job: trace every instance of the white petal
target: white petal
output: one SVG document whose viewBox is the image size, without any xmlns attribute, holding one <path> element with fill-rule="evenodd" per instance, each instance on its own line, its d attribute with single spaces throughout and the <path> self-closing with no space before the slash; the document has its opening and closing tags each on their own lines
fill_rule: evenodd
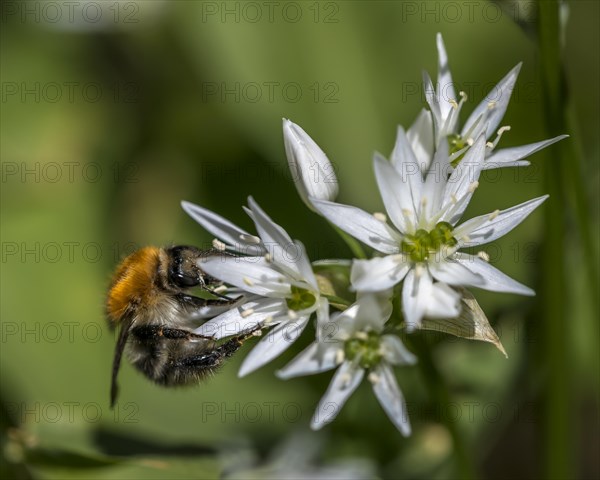
<svg viewBox="0 0 600 480">
<path fill-rule="evenodd" d="M 431 114 L 427 109 L 422 109 L 417 118 L 406 133 L 408 140 L 417 159 L 417 161 L 423 173 L 427 171 L 432 160 L 434 149 L 434 128 Z"/>
<path fill-rule="evenodd" d="M 495 86 L 484 100 L 473 111 L 464 125 L 461 135 L 464 137 L 478 120 L 480 116 L 485 114 L 489 107 L 490 102 L 494 102 L 494 106 L 489 112 L 485 121 L 488 123 L 485 135 L 487 139 L 495 132 L 503 117 L 507 108 L 515 84 L 521 67 L 521 63 L 519 63 Z"/>
<path fill-rule="evenodd" d="M 252 372 L 270 362 L 281 354 L 295 342 L 306 326 L 308 322 L 309 316 L 306 316 L 282 322 L 275 328 L 267 333 L 250 352 L 245 358 L 240 368 L 238 376 L 242 377 Z"/>
<path fill-rule="evenodd" d="M 431 295 L 432 283 L 432 279 L 427 269 L 423 266 L 418 265 L 415 269 L 410 270 L 405 278 L 402 293 L 402 307 L 405 321 L 409 332 L 419 327 Z M 418 268 L 418 275 L 416 271 Z"/>
<path fill-rule="evenodd" d="M 269 317 L 274 318 L 278 317 L 287 312 L 288 309 L 285 300 L 280 299 L 261 298 L 257 300 L 245 303 L 240 308 L 232 308 L 228 311 L 206 322 L 193 331 L 195 333 L 210 336 L 219 339 L 249 331 L 257 326 Z M 249 315 L 243 313 L 254 312 Z"/>
<path fill-rule="evenodd" d="M 443 196 L 442 205 L 446 210 L 440 219 L 455 224 L 460 218 L 474 192 L 473 186 L 478 182 L 484 161 L 486 144 L 485 138 L 482 134 L 467 152 L 455 169 L 449 179 Z"/>
<path fill-rule="evenodd" d="M 523 221 L 536 208 L 549 197 L 545 195 L 500 212 L 476 217 L 465 222 L 454 229 L 454 235 L 458 242 L 461 248 L 488 243 L 508 233 Z"/>
<path fill-rule="evenodd" d="M 418 209 L 423 180 L 422 168 L 419 164 L 411 145 L 402 126 L 399 126 L 397 130 L 397 137 L 394 149 L 391 155 L 391 163 L 399 174 L 404 183 L 406 183 L 410 190 L 412 202 L 415 209 Z"/>
<path fill-rule="evenodd" d="M 425 96 L 433 117 L 435 129 L 435 135 L 437 139 L 444 134 L 441 130 L 444 120 L 442 116 L 441 109 L 438 96 L 428 73 L 424 71 L 423 74 L 423 85 Z"/>
<path fill-rule="evenodd" d="M 447 140 L 443 139 L 438 146 L 434 155 L 433 160 L 427 174 L 421 196 L 421 202 L 424 203 L 425 214 L 425 218 L 430 219 L 435 214 L 441 210 L 443 196 L 447 183 L 449 177 L 453 169 L 450 164 L 448 154 L 449 148 Z"/>
<path fill-rule="evenodd" d="M 437 33 L 436 39 L 438 54 L 438 94 L 442 119 L 443 118 L 447 118 L 453 107 L 450 101 L 456 101 L 456 95 L 448 62 L 448 58 L 441 33 Z"/>
<path fill-rule="evenodd" d="M 364 375 L 364 370 L 348 362 L 344 362 L 336 372 L 325 394 L 320 401 L 311 421 L 311 428 L 315 430 L 319 429 L 334 419 L 350 396 L 354 392 L 361 382 Z"/>
<path fill-rule="evenodd" d="M 303 351 L 284 367 L 276 372 L 277 376 L 282 379 L 287 379 L 300 376 L 316 374 L 330 370 L 337 366 L 337 362 L 338 352 L 343 350 L 341 343 L 331 344 L 320 344 L 315 342 Z"/>
<path fill-rule="evenodd" d="M 434 278 L 440 282 L 446 283 L 450 285 L 459 286 L 480 286 L 483 282 L 483 278 L 479 275 L 472 272 L 467 268 L 451 258 L 446 258 L 445 260 L 438 262 L 432 262 L 428 264 L 429 271 Z"/>
<path fill-rule="evenodd" d="M 287 158 L 294 182 L 303 201 L 312 209 L 309 197 L 333 201 L 338 194 L 338 182 L 333 167 L 325 154 L 306 132 L 299 126 L 288 120 L 284 119 L 283 124 L 284 141 Z"/>
<path fill-rule="evenodd" d="M 456 253 L 455 259 L 473 272 L 482 276 L 484 280 L 484 284 L 477 287 L 487 290 L 499 292 L 513 293 L 530 296 L 534 296 L 535 292 L 528 287 L 514 280 L 493 266 L 476 256 L 470 255 L 463 253 Z"/>
<path fill-rule="evenodd" d="M 460 314 L 462 306 L 461 305 L 461 294 L 446 284 L 441 282 L 433 283 L 432 289 L 431 300 L 426 307 L 425 317 L 430 318 L 455 318 Z"/>
<path fill-rule="evenodd" d="M 239 294 L 233 295 L 228 292 L 229 297 L 231 300 L 238 298 L 236 302 L 232 304 L 232 303 L 225 301 L 215 305 L 205 305 L 192 311 L 189 315 L 191 320 L 198 320 L 211 319 L 216 317 L 240 306 L 248 301 L 248 295 L 244 296 L 242 291 Z"/>
<path fill-rule="evenodd" d="M 250 243 L 242 239 L 252 237 L 252 235 L 220 216 L 207 209 L 186 201 L 182 201 L 181 204 L 184 210 L 207 231 L 230 246 L 234 247 L 237 252 L 249 255 L 256 256 L 263 255 L 265 251 L 262 246 L 255 243 Z"/>
<path fill-rule="evenodd" d="M 252 213 L 251 217 L 255 223 L 257 231 L 268 253 L 271 255 L 274 262 L 278 263 L 294 272 L 297 277 L 301 274 L 296 262 L 308 262 L 308 259 L 299 252 L 297 247 L 284 229 L 273 221 L 259 206 L 252 197 L 248 197 L 248 202 L 250 210 Z"/>
<path fill-rule="evenodd" d="M 381 344 L 383 348 L 386 361 L 395 365 L 411 365 L 417 363 L 417 357 L 410 352 L 404 345 L 399 337 L 395 335 L 386 334 L 381 337 Z"/>
<path fill-rule="evenodd" d="M 408 437 L 411 433 L 410 423 L 404 398 L 400 390 L 393 372 L 390 366 L 383 362 L 375 368 L 373 373 L 376 380 L 372 382 L 373 390 L 382 407 L 390 419 L 403 435 Z"/>
<path fill-rule="evenodd" d="M 293 243 L 295 248 L 292 256 L 291 252 L 287 252 L 291 261 L 293 261 L 300 274 L 300 279 L 308 283 L 318 292 L 318 286 L 316 278 L 314 274 L 310 260 L 303 244 L 296 239 Z"/>
<path fill-rule="evenodd" d="M 389 254 L 398 252 L 401 240 L 401 236 L 387 225 L 366 212 L 355 207 L 315 199 L 310 201 L 315 207 L 325 218 L 338 227 L 359 240 L 380 252 Z"/>
<path fill-rule="evenodd" d="M 200 268 L 208 274 L 224 282 L 235 286 L 246 291 L 259 295 L 282 298 L 290 293 L 290 280 L 276 270 L 262 257 L 218 257 L 214 256 L 202 259 L 199 264 Z"/>
<path fill-rule="evenodd" d="M 417 220 L 417 212 L 414 207 L 418 204 L 420 198 L 414 196 L 410 182 L 406 182 L 392 165 L 380 155 L 376 153 L 374 157 L 374 170 L 380 194 L 390 219 L 401 233 L 414 233 Z M 420 177 L 420 171 L 416 165 L 414 166 Z"/>
<path fill-rule="evenodd" d="M 410 267 L 410 263 L 406 261 L 402 255 L 389 255 L 384 257 L 377 257 L 367 260 L 354 260 L 352 265 L 351 276 L 351 281 L 353 288 L 359 291 L 368 291 L 373 292 L 387 289 L 392 287 L 398 283 L 404 278 Z"/>
<path fill-rule="evenodd" d="M 484 166 L 485 169 L 489 169 L 505 167 L 507 164 L 511 164 L 523 159 L 559 141 L 568 137 L 568 135 L 561 135 L 550 139 L 526 145 L 496 150 L 486 159 Z"/>
<path fill-rule="evenodd" d="M 393 306 L 391 302 L 392 289 L 378 292 L 360 292 L 357 296 L 357 300 L 356 304 L 359 308 L 354 321 L 354 332 L 359 331 L 366 331 L 371 330 L 378 333 L 382 331 L 393 310 Z"/>
</svg>

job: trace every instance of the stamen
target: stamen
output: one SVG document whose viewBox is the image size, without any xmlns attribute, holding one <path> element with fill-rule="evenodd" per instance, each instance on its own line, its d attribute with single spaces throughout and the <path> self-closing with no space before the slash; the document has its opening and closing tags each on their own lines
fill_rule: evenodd
<svg viewBox="0 0 600 480">
<path fill-rule="evenodd" d="M 225 251 L 226 249 L 226 244 L 222 242 L 215 238 L 214 240 L 213 238 L 212 244 L 215 249 L 219 251 Z"/>
<path fill-rule="evenodd" d="M 417 264 L 415 268 L 415 275 L 417 278 L 417 279 L 421 277 L 424 273 L 425 269 L 422 264 Z"/>
<path fill-rule="evenodd" d="M 377 220 L 383 223 L 386 223 L 387 221 L 387 216 L 383 213 L 379 212 L 375 212 L 374 214 L 373 212 L 373 217 Z"/>
<path fill-rule="evenodd" d="M 227 291 L 228 289 L 228 287 L 224 285 L 221 285 L 213 289 L 213 292 L 218 293 L 223 293 Z"/>
<path fill-rule="evenodd" d="M 452 99 L 448 100 L 448 101 L 452 107 L 453 108 L 456 110 L 460 107 L 455 99 Z"/>
<path fill-rule="evenodd" d="M 253 314 L 255 311 L 254 309 L 250 308 L 241 311 L 240 315 L 242 318 L 246 318 Z"/>
<path fill-rule="evenodd" d="M 275 319 L 271 316 L 269 316 L 265 318 L 262 323 L 265 326 L 269 326 L 273 321 Z"/>
<path fill-rule="evenodd" d="M 499 210 L 495 210 L 495 211 L 491 213 L 488 217 L 488 218 L 490 221 L 495 219 L 498 216 L 500 212 Z"/>
<path fill-rule="evenodd" d="M 288 317 L 292 320 L 296 320 L 298 317 L 297 313 L 293 310 L 289 309 L 291 310 L 288 310 Z"/>
<path fill-rule="evenodd" d="M 474 143 L 474 139 L 471 137 L 469 137 L 466 141 L 466 143 L 470 146 L 472 146 Z"/>
<path fill-rule="evenodd" d="M 343 349 L 340 349 L 336 351 L 335 360 L 337 364 L 339 364 L 343 362 L 345 358 L 345 354 Z"/>
<path fill-rule="evenodd" d="M 461 103 L 463 103 L 467 101 L 468 97 L 466 93 L 467 92 L 461 91 L 460 90 L 459 95 L 461 98 Z"/>
<path fill-rule="evenodd" d="M 488 253 L 484 251 L 480 251 L 477 253 L 477 257 L 478 257 L 486 262 L 489 262 L 490 258 Z"/>
<path fill-rule="evenodd" d="M 266 262 L 271 263 L 273 262 L 273 255 L 270 253 L 266 253 L 264 257 Z"/>
<path fill-rule="evenodd" d="M 379 383 L 380 379 L 380 377 L 374 372 L 370 372 L 367 377 L 369 381 L 373 384 L 375 384 Z"/>
<path fill-rule="evenodd" d="M 455 204 L 459 201 L 458 200 L 455 194 L 451 194 L 451 201 L 454 205 Z"/>
<path fill-rule="evenodd" d="M 493 142 L 491 143 L 492 147 L 491 146 L 492 149 L 496 147 L 500 140 L 500 139 L 504 132 L 512 130 L 511 129 L 511 127 L 507 125 L 502 127 L 497 131 L 497 135 Z"/>
<path fill-rule="evenodd" d="M 251 279 L 247 277 L 243 277 L 243 282 L 248 286 L 253 286 L 254 284 L 254 283 Z"/>
<path fill-rule="evenodd" d="M 354 336 L 359 339 L 364 340 L 368 340 L 368 335 L 366 332 L 360 331 L 358 332 L 356 332 Z"/>
<path fill-rule="evenodd" d="M 252 332 L 253 337 L 254 336 L 258 336 L 256 337 L 262 336 L 263 333 L 262 330 L 258 329 Z"/>
<path fill-rule="evenodd" d="M 496 102 L 494 101 L 490 101 L 489 103 L 488 101 L 487 108 L 491 110 L 492 109 L 496 107 Z"/>
<path fill-rule="evenodd" d="M 477 181 L 475 181 L 470 184 L 468 189 L 469 193 L 473 193 L 478 187 L 479 186 L 479 182 Z"/>
<path fill-rule="evenodd" d="M 252 235 L 244 234 L 240 234 L 239 236 L 240 240 L 241 240 L 247 243 L 260 244 L 261 242 L 260 238 L 256 236 Z"/>
</svg>

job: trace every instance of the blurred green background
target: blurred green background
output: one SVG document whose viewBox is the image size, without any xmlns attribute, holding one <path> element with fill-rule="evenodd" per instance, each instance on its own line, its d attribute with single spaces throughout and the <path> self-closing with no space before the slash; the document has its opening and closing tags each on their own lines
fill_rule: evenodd
<svg viewBox="0 0 600 480">
<path fill-rule="evenodd" d="M 391 153 L 398 123 L 407 127 L 425 104 L 420 83 L 422 69 L 436 73 L 435 33 L 443 33 L 455 82 L 470 95 L 463 112 L 466 116 L 504 74 L 520 61 L 525 62 L 503 123 L 513 126 L 500 145 L 519 145 L 550 137 L 540 71 L 545 63 L 538 47 L 536 2 L 241 2 L 154 1 L 137 2 L 2 2 L 1 46 L 1 235 L 2 249 L 1 292 L 2 478 L 203 478 L 263 476 L 268 468 L 300 478 L 359 459 L 356 477 L 397 478 L 460 478 L 447 423 L 455 422 L 478 478 L 599 478 L 599 445 L 597 284 L 599 132 L 599 2 L 571 1 L 564 41 L 566 91 L 561 91 L 570 139 L 533 156 L 531 167 L 487 172 L 465 217 L 508 207 L 549 191 L 547 179 L 564 166 L 576 183 L 564 182 L 564 197 L 552 198 L 512 233 L 486 248 L 495 266 L 538 291 L 535 299 L 475 291 L 510 356 L 507 361 L 493 346 L 432 334 L 417 334 L 432 346 L 433 358 L 445 381 L 451 403 L 432 399 L 418 368 L 399 369 L 398 378 L 412 413 L 413 435 L 404 440 L 390 423 L 366 383 L 353 396 L 333 424 L 316 433 L 308 430 L 309 419 L 332 374 L 283 382 L 272 374 L 312 339 L 310 330 L 279 360 L 244 379 L 237 379 L 237 368 L 249 345 L 212 380 L 193 389 L 168 390 L 155 386 L 125 364 L 121 372 L 121 398 L 114 412 L 108 409 L 109 376 L 115 340 L 103 319 L 103 302 L 111 271 L 120 258 L 142 245 L 207 244 L 212 238 L 182 212 L 179 203 L 182 198 L 203 205 L 249 229 L 251 225 L 241 208 L 250 194 L 294 237 L 304 242 L 312 259 L 350 256 L 349 250 L 321 218 L 307 210 L 298 197 L 287 169 L 281 130 L 282 116 L 300 124 L 328 154 L 337 169 L 341 202 L 378 212 L 382 209 L 371 168 L 372 152 Z M 554 260 L 564 284 L 558 295 L 548 295 L 543 283 L 553 268 L 539 252 L 559 239 L 546 234 L 544 224 L 560 212 L 560 253 Z M 566 313 L 557 322 L 543 313 L 556 304 Z M 582 224 L 592 241 L 593 255 L 582 246 Z M 300 467 L 286 464 L 290 449 Z M 562 400 L 551 403 L 558 390 Z"/>
</svg>

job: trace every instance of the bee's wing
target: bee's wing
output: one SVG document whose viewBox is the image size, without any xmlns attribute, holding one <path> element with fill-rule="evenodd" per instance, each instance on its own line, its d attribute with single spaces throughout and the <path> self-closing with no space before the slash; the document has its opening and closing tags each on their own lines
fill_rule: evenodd
<svg viewBox="0 0 600 480">
<path fill-rule="evenodd" d="M 132 322 L 125 322 L 121 326 L 115 352 L 113 363 L 110 399 L 110 405 L 113 409 L 118 393 L 117 377 L 120 366 L 122 356 L 131 328 Z"/>
</svg>

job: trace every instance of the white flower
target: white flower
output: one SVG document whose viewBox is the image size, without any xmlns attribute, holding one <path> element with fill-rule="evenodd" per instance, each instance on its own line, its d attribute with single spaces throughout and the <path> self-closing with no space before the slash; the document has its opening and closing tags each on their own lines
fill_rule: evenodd
<svg viewBox="0 0 600 480">
<path fill-rule="evenodd" d="M 379 294 L 360 294 L 356 303 L 343 312 L 335 315 L 326 321 L 320 320 L 317 326 L 317 340 L 301 353 L 277 374 L 281 378 L 286 379 L 298 376 L 318 373 L 338 368 L 327 391 L 320 401 L 311 421 L 311 428 L 318 429 L 332 421 L 366 375 L 381 405 L 391 420 L 404 436 L 409 436 L 411 431 L 405 403 L 392 369 L 392 365 L 408 365 L 416 363 L 416 358 L 404 346 L 400 339 L 396 335 L 382 334 L 385 323 L 393 311 L 389 299 L 391 292 L 387 291 Z"/>
<path fill-rule="evenodd" d="M 283 128 L 285 149 L 289 167 L 299 195 L 309 208 L 315 210 L 310 202 L 309 197 L 333 201 L 338 195 L 338 182 L 332 165 L 325 154 L 306 132 L 300 127 L 289 120 L 283 118 Z"/>
<path fill-rule="evenodd" d="M 400 127 L 391 163 L 376 153 L 374 160 L 375 175 L 386 210 L 393 227 L 389 226 L 382 214 L 371 215 L 357 208 L 316 199 L 312 202 L 321 214 L 338 227 L 385 255 L 368 260 L 354 260 L 350 279 L 354 288 L 360 291 L 376 291 L 388 289 L 404 280 L 402 296 L 403 313 L 409 330 L 419 327 L 422 317 L 441 318 L 455 318 L 460 312 L 460 295 L 452 286 L 472 286 L 493 291 L 535 295 L 531 289 L 513 280 L 477 256 L 457 252 L 459 248 L 476 246 L 490 242 L 506 234 L 524 220 L 547 196 L 539 197 L 512 208 L 474 218 L 456 227 L 478 184 L 479 176 L 484 164 L 485 138 L 482 133 L 455 169 L 450 164 L 447 144 L 442 142 L 429 169 L 422 175 L 407 137 Z"/>
<path fill-rule="evenodd" d="M 460 110 L 468 98 L 464 92 L 459 92 L 460 100 L 456 96 L 454 85 L 442 36 L 437 33 L 438 67 L 437 90 L 429 76 L 425 71 L 423 77 L 426 100 L 430 108 L 430 112 L 423 110 L 407 133 L 420 165 L 424 165 L 426 171 L 432 159 L 434 146 L 443 141 L 449 141 L 451 148 L 451 162 L 460 157 L 480 135 L 484 134 L 486 139 L 490 139 L 497 128 L 497 137 L 488 144 L 487 159 L 484 165 L 484 169 L 530 165 L 523 159 L 544 148 L 569 136 L 563 135 L 550 139 L 522 146 L 494 150 L 504 132 L 510 130 L 509 125 L 498 128 L 507 108 L 522 64 L 514 67 L 492 90 L 488 95 L 473 111 L 460 131 L 458 126 Z M 431 131 L 435 131 L 435 137 Z"/>
<path fill-rule="evenodd" d="M 318 318 L 328 314 L 328 301 L 322 298 L 309 260 L 302 244 L 292 240 L 284 229 L 272 221 L 250 196 L 247 212 L 254 222 L 260 238 L 254 237 L 217 215 L 200 207 L 187 203 L 183 207 L 208 230 L 218 235 L 225 244 L 235 250 L 240 237 L 254 239 L 252 244 L 242 243 L 241 248 L 251 247 L 260 250 L 261 256 L 244 257 L 228 255 L 217 255 L 205 257 L 199 261 L 199 267 L 209 275 L 237 288 L 247 294 L 247 301 L 240 306 L 214 318 L 196 329 L 196 333 L 221 338 L 252 330 L 259 326 L 275 326 L 255 347 L 245 359 L 238 375 L 244 376 L 274 359 L 292 344 L 305 328 L 312 313 L 316 312 Z"/>
</svg>

